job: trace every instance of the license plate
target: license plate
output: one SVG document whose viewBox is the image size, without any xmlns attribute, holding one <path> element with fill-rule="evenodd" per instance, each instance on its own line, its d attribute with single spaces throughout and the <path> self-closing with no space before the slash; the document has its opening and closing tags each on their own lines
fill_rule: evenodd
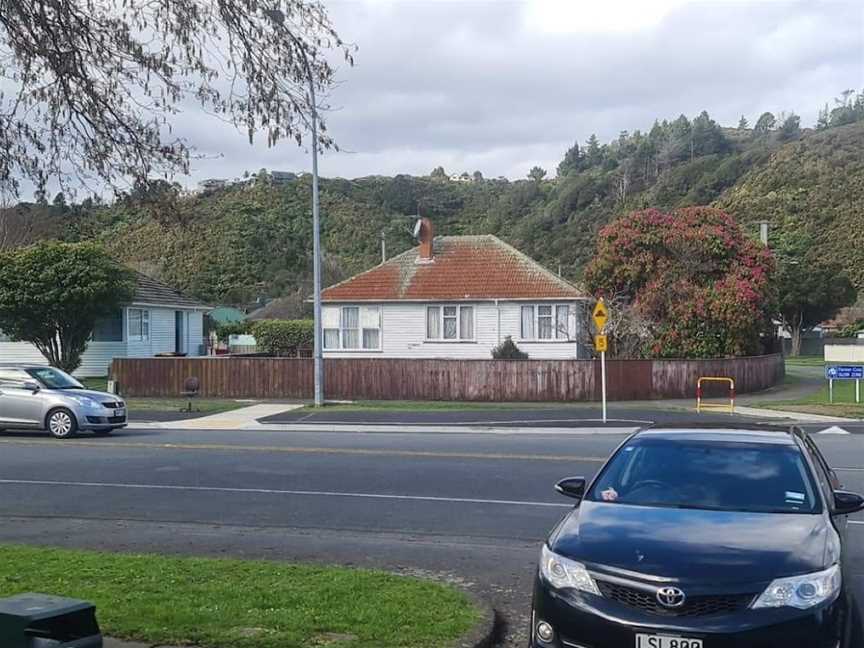
<svg viewBox="0 0 864 648">
<path fill-rule="evenodd" d="M 691 639 L 679 637 L 660 635 L 636 634 L 636 648 L 703 648 L 703 643 L 701 639 Z"/>
<path fill-rule="evenodd" d="M 117 417 L 124 417 L 126 416 L 126 412 L 125 408 L 123 409 L 115 409 L 114 412 L 114 416 Z"/>
</svg>

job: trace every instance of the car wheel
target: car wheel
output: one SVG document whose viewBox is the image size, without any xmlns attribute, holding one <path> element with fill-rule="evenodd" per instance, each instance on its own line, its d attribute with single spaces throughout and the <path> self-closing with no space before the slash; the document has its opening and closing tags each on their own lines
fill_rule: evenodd
<svg viewBox="0 0 864 648">
<path fill-rule="evenodd" d="M 49 431 L 55 438 L 62 439 L 66 439 L 75 436 L 78 427 L 76 418 L 72 412 L 64 408 L 60 408 L 50 412 L 47 418 L 47 426 Z"/>
</svg>

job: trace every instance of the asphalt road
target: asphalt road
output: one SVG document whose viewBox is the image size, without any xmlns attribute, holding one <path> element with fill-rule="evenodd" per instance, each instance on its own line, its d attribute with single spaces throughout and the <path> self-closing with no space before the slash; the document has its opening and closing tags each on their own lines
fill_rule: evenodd
<svg viewBox="0 0 864 648">
<path fill-rule="evenodd" d="M 146 430 L 124 431 L 109 439 L 85 438 L 61 442 L 30 434 L 5 434 L 0 440 L 0 541 L 157 552 L 246 556 L 370 566 L 430 576 L 462 584 L 487 597 L 502 614 L 507 629 L 501 645 L 524 646 L 531 583 L 540 541 L 569 505 L 551 489 L 555 481 L 567 475 L 592 475 L 623 437 L 618 434 L 493 434 L 309 433 Z M 821 435 L 816 440 L 850 489 L 864 492 L 864 435 Z M 864 601 L 864 515 L 857 515 L 852 529 L 857 592 Z"/>
</svg>

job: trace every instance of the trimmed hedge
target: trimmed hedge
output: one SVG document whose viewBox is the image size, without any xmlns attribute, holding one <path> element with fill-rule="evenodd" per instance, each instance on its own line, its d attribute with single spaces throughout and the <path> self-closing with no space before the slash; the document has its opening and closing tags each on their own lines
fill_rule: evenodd
<svg viewBox="0 0 864 648">
<path fill-rule="evenodd" d="M 311 347 L 314 343 L 314 324 L 312 320 L 262 320 L 253 323 L 250 328 L 250 333 L 255 337 L 259 351 L 277 356 L 296 355 L 298 348 Z"/>
</svg>

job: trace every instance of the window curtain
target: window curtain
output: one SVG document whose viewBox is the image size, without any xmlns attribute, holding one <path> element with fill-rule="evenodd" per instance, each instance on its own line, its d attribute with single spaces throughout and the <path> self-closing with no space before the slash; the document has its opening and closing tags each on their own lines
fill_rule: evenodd
<svg viewBox="0 0 864 648">
<path fill-rule="evenodd" d="M 534 306 L 522 306 L 521 311 L 521 337 L 524 339 L 535 339 L 534 322 Z"/>
<path fill-rule="evenodd" d="M 556 337 L 560 339 L 569 339 L 570 335 L 569 318 L 569 305 L 558 305 L 556 308 Z"/>
<path fill-rule="evenodd" d="M 431 340 L 440 339 L 441 335 L 440 326 L 440 307 L 427 307 L 426 328 L 426 337 Z"/>
<path fill-rule="evenodd" d="M 373 307 L 363 307 L 361 310 L 362 340 L 362 345 L 364 349 L 369 349 L 376 350 L 380 348 L 381 311 L 379 307 L 375 306 Z"/>
<path fill-rule="evenodd" d="M 445 306 L 443 315 L 444 325 L 444 339 L 450 340 L 457 339 L 458 334 L 457 331 L 457 324 L 458 308 L 454 306 Z"/>
<path fill-rule="evenodd" d="M 552 318 L 552 306 L 548 305 L 541 305 L 537 307 L 538 311 L 538 338 L 543 339 L 550 339 L 553 337 L 552 332 L 553 325 Z"/>
<path fill-rule="evenodd" d="M 358 307 L 346 307 L 342 309 L 342 344 L 344 349 L 356 349 L 360 347 L 360 334 L 359 327 L 360 319 Z"/>
<path fill-rule="evenodd" d="M 460 308 L 460 325 L 459 338 L 465 340 L 471 340 L 474 336 L 473 307 L 469 306 L 464 306 Z"/>
</svg>

